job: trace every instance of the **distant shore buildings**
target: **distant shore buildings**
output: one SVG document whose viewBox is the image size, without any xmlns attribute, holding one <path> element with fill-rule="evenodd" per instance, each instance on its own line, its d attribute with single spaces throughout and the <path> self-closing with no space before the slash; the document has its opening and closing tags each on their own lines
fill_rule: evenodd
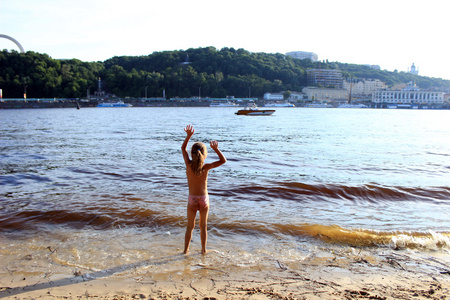
<svg viewBox="0 0 450 300">
<path fill-rule="evenodd" d="M 313 62 L 317 62 L 318 60 L 318 55 L 312 52 L 297 51 L 294 51 L 286 53 L 287 56 L 298 59 L 309 59 Z"/>
</svg>

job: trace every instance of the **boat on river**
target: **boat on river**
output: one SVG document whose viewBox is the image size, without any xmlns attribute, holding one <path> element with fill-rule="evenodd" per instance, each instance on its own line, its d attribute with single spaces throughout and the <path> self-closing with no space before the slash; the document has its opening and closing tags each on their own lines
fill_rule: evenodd
<svg viewBox="0 0 450 300">
<path fill-rule="evenodd" d="M 275 112 L 275 110 L 271 110 L 261 109 L 258 107 L 253 102 L 253 104 L 248 106 L 243 109 L 239 110 L 234 114 L 239 115 L 243 115 L 258 116 L 262 115 L 266 116 L 271 115 Z"/>
<path fill-rule="evenodd" d="M 100 103 L 96 106 L 99 107 L 132 107 L 132 105 L 128 103 L 124 103 L 123 101 L 120 101 L 116 102 L 110 102 Z"/>
<path fill-rule="evenodd" d="M 287 102 L 274 102 L 265 104 L 264 107 L 295 107 L 295 105 L 286 101 Z"/>
<path fill-rule="evenodd" d="M 326 103 L 312 103 L 308 104 L 304 107 L 313 108 L 332 108 L 334 107 L 330 104 Z"/>
<path fill-rule="evenodd" d="M 212 102 L 210 105 L 210 107 L 237 107 L 238 105 L 232 102 L 228 101 L 229 102 Z"/>
<path fill-rule="evenodd" d="M 363 104 L 356 104 L 344 103 L 346 104 L 342 104 L 337 107 L 339 108 L 368 108 L 368 106 Z"/>
</svg>

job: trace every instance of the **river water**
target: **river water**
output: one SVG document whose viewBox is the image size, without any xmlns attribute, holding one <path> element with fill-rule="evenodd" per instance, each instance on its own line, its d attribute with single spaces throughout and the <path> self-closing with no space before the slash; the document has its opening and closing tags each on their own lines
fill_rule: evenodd
<svg viewBox="0 0 450 300">
<path fill-rule="evenodd" d="M 42 259 L 38 266 L 30 263 L 30 270 L 45 270 L 49 264 L 94 270 L 99 270 L 141 260 L 177 255 L 183 250 L 186 219 L 187 185 L 183 160 L 180 149 L 185 137 L 184 127 L 191 123 L 196 130 L 191 142 L 218 140 L 220 148 L 228 160 L 226 164 L 209 172 L 210 207 L 208 248 L 211 254 L 206 256 L 216 264 L 237 266 L 258 264 L 276 256 L 277 260 L 296 261 L 312 254 L 332 252 L 338 249 L 373 249 L 377 251 L 411 251 L 449 256 L 450 247 L 450 111 L 423 110 L 278 108 L 272 116 L 236 116 L 234 108 L 189 108 L 105 108 L 0 110 L 0 211 L 1 257 L 13 266 L 15 259 L 31 255 L 37 260 Z M 191 253 L 198 253 L 201 249 L 198 229 L 191 244 Z M 207 163 L 218 158 L 210 148 Z M 57 251 L 48 262 L 48 250 Z"/>
</svg>

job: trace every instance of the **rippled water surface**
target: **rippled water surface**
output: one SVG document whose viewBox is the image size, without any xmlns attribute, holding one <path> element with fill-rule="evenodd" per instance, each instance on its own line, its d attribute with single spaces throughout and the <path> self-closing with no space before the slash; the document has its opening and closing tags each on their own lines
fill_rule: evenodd
<svg viewBox="0 0 450 300">
<path fill-rule="evenodd" d="M 80 253 L 90 253 L 96 242 L 115 248 L 107 253 L 124 251 L 121 247 L 136 249 L 150 247 L 163 247 L 177 253 L 183 242 L 187 189 L 184 166 L 180 148 L 185 136 L 183 129 L 188 123 L 194 125 L 195 134 L 192 140 L 206 142 L 215 139 L 228 160 L 226 164 L 210 172 L 209 187 L 211 202 L 209 225 L 211 247 L 219 249 L 241 242 L 251 254 L 254 238 L 285 241 L 265 250 L 277 252 L 284 242 L 291 251 L 305 251 L 299 243 L 335 243 L 356 246 L 381 246 L 401 242 L 407 247 L 448 249 L 450 226 L 450 111 L 414 110 L 326 109 L 280 108 L 272 116 L 262 117 L 236 116 L 234 108 L 84 108 L 80 110 L 66 109 L 0 110 L 0 184 L 0 232 L 19 238 L 34 232 L 32 244 L 45 244 L 47 232 L 57 233 Z M 107 245 L 112 235 L 120 240 L 120 244 Z M 215 153 L 210 149 L 208 161 L 216 159 Z"/>
</svg>

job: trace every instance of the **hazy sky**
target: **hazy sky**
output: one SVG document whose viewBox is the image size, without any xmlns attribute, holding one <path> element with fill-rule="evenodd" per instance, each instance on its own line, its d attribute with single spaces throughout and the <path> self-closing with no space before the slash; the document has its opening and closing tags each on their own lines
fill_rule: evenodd
<svg viewBox="0 0 450 300">
<path fill-rule="evenodd" d="M 21 43 L 25 50 L 46 53 L 54 58 L 75 58 L 85 61 L 103 61 L 114 56 L 128 55 L 133 56 L 147 55 L 156 51 L 177 50 L 210 46 L 220 49 L 224 47 L 243 48 L 251 52 L 284 53 L 291 51 L 307 51 L 317 53 L 320 59 L 348 63 L 381 65 L 381 69 L 405 71 L 414 63 L 419 69 L 420 75 L 450 79 L 449 38 L 450 21 L 449 17 L 448 0 L 380 0 L 376 1 L 358 0 L 263 1 L 237 0 L 216 1 L 212 0 L 193 0 L 189 1 L 173 0 L 76 0 L 71 1 L 51 0 L 0 0 L 0 33 L 13 37 Z M 7 39 L 0 38 L 0 49 L 18 49 L 16 45 Z"/>
</svg>

